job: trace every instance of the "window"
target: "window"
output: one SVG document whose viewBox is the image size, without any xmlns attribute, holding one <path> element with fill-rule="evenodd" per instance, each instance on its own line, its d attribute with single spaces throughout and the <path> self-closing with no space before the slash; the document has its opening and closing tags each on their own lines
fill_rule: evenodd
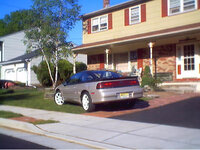
<svg viewBox="0 0 200 150">
<path fill-rule="evenodd" d="M 92 19 L 92 32 L 97 32 L 105 30 L 109 29 L 108 28 L 108 15 L 103 15 L 105 16 L 102 16 L 95 18 Z"/>
<path fill-rule="evenodd" d="M 184 48 L 184 70 L 186 71 L 195 70 L 195 50 L 194 45 L 185 45 Z"/>
<path fill-rule="evenodd" d="M 73 75 L 70 79 L 68 83 L 69 85 L 74 84 L 80 83 L 80 78 L 82 74 L 80 73 L 76 73 L 78 74 Z"/>
<path fill-rule="evenodd" d="M 137 7 L 130 8 L 130 15 L 129 16 L 130 24 L 135 24 L 141 22 L 141 18 L 140 20 L 141 16 L 140 11 L 141 13 L 140 8 L 140 6 L 135 6 Z"/>
<path fill-rule="evenodd" d="M 197 0 L 169 0 L 169 6 L 168 4 L 169 10 L 169 15 L 171 15 L 175 14 L 189 11 L 193 10 L 197 8 Z"/>
</svg>

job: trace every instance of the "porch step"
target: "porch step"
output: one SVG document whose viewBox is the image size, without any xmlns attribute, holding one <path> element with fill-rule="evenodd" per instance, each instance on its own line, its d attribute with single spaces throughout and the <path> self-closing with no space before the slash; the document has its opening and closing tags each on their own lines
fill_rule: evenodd
<svg viewBox="0 0 200 150">
<path fill-rule="evenodd" d="M 179 93 L 196 93 L 196 85 L 182 84 L 170 84 L 172 85 L 169 84 L 167 85 L 161 85 L 161 89 L 163 89 L 165 91 Z"/>
</svg>

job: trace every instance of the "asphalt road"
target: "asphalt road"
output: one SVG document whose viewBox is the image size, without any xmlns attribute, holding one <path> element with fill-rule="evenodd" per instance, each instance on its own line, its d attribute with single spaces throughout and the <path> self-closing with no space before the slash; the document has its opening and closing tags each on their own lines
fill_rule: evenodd
<svg viewBox="0 0 200 150">
<path fill-rule="evenodd" d="M 47 147 L 37 144 L 27 141 L 23 140 L 13 137 L 1 134 L 0 135 L 0 149 L 49 149 L 51 148 Z"/>
<path fill-rule="evenodd" d="M 91 149 L 93 148 L 84 145 L 80 145 L 80 144 L 61 140 L 48 137 L 40 135 L 28 133 L 16 130 L 0 127 L 0 149 Z"/>
<path fill-rule="evenodd" d="M 171 104 L 161 107 L 157 108 L 129 114 L 113 117 L 112 118 L 116 119 L 133 121 L 149 123 L 161 124 L 168 125 L 178 126 L 192 128 L 196 128 L 200 129 L 200 97 L 194 97 L 196 98 L 187 99 L 183 101 Z"/>
</svg>

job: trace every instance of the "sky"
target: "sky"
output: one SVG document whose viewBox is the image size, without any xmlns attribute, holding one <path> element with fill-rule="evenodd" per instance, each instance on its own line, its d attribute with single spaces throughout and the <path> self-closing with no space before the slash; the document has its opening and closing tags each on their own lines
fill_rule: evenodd
<svg viewBox="0 0 200 150">
<path fill-rule="evenodd" d="M 3 19 L 5 15 L 17 10 L 27 9 L 31 8 L 32 2 L 32 0 L 0 0 L 0 19 Z M 79 5 L 81 5 L 81 15 L 95 11 L 99 10 L 103 8 L 103 0 L 79 0 Z M 69 33 L 67 41 L 71 41 L 77 45 L 81 45 L 82 43 L 82 22 L 80 21 L 78 21 L 75 26 Z M 129 0 L 110 0 L 110 4 L 111 6 L 122 3 L 127 1 Z"/>
</svg>

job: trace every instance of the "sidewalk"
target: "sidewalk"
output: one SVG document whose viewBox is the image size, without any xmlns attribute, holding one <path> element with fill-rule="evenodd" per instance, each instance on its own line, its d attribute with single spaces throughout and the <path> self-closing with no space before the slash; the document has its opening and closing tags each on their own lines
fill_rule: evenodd
<svg viewBox="0 0 200 150">
<path fill-rule="evenodd" d="M 126 148 L 129 149 L 143 149 L 147 148 L 154 149 L 167 149 L 174 148 L 183 149 L 200 148 L 200 129 L 195 129 L 162 125 L 156 124 L 142 123 L 138 122 L 117 120 L 90 116 L 48 111 L 33 109 L 10 106 L 4 106 L 0 106 L 0 110 L 9 111 L 22 114 L 25 116 L 29 116 L 37 119 L 52 120 L 59 121 L 59 123 L 45 124 L 36 126 L 32 124 L 24 122 L 14 120 L 6 119 L 0 119 L 0 125 L 8 127 L 22 130 L 55 138 L 77 143 L 83 144 L 95 149 L 99 148 L 110 149 Z"/>
</svg>

